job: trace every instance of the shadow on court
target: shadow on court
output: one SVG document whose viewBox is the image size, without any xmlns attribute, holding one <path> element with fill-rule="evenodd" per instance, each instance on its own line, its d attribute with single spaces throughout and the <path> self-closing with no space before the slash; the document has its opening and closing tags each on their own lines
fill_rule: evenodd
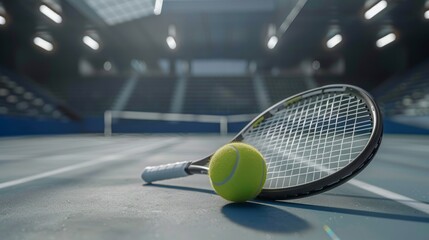
<svg viewBox="0 0 429 240">
<path fill-rule="evenodd" d="M 222 207 L 221 211 L 223 215 L 233 222 L 243 226 L 254 230 L 271 232 L 288 233 L 304 231 L 310 228 L 310 224 L 306 221 L 282 209 L 268 205 L 254 202 L 246 202 L 244 203 L 230 203 Z M 198 192 L 209 194 L 216 194 L 213 190 L 207 189 L 172 185 L 158 184 L 151 183 L 153 184 L 144 184 L 143 187 L 154 187 L 165 188 L 175 190 Z"/>
<path fill-rule="evenodd" d="M 344 208 L 325 206 L 297 203 L 277 201 L 271 201 L 257 200 L 252 203 L 247 202 L 243 204 L 233 203 L 227 205 L 222 209 L 222 213 L 227 217 L 238 224 L 251 227 L 256 229 L 264 220 L 273 224 L 273 217 L 278 217 L 279 215 L 286 214 L 286 220 L 285 216 L 281 217 L 283 222 L 290 223 L 296 220 L 298 225 L 300 225 L 300 221 L 307 223 L 305 221 L 283 210 L 273 207 L 274 206 L 279 206 L 291 208 L 312 210 L 316 211 L 340 213 L 344 214 L 360 216 L 379 218 L 398 220 L 416 222 L 429 222 L 429 218 L 427 217 L 413 216 L 400 214 L 386 213 Z M 200 192 L 210 194 L 217 194 L 212 190 L 199 188 L 171 185 L 159 184 L 155 184 L 144 184 L 143 187 L 156 187 L 187 191 Z M 260 230 L 265 230 L 276 231 L 276 229 L 270 229 L 268 228 L 287 227 L 294 225 L 285 224 L 285 226 L 265 226 Z M 300 229 L 299 226 L 296 226 L 291 228 L 295 230 Z M 258 221 L 252 222 L 253 218 L 259 219 Z M 360 197 L 358 196 L 347 196 L 350 197 Z M 288 217 L 292 218 L 289 221 L 287 218 Z M 282 230 L 287 232 L 287 228 Z M 335 196 L 335 194 L 331 194 L 330 195 Z"/>
<path fill-rule="evenodd" d="M 292 233 L 304 231 L 311 227 L 309 223 L 303 219 L 282 209 L 275 207 L 263 204 L 252 202 L 246 202 L 244 203 L 231 203 L 224 206 L 221 210 L 223 215 L 233 222 L 245 227 L 255 230 L 262 231 L 271 232 Z"/>
<path fill-rule="evenodd" d="M 362 196 L 358 195 L 345 194 L 331 193 L 325 193 L 327 192 L 323 193 L 325 195 L 337 197 L 352 198 L 367 199 L 371 200 L 384 201 L 393 201 L 387 198 L 377 197 Z M 414 202 L 411 200 L 401 200 L 401 202 Z M 429 202 L 427 201 L 419 201 L 426 204 L 429 204 Z"/>
<path fill-rule="evenodd" d="M 273 205 L 278 206 L 284 206 L 290 208 L 304 209 L 317 211 L 330 212 L 340 213 L 344 214 L 371 217 L 389 219 L 417 222 L 422 222 L 426 223 L 429 222 L 429 217 L 424 217 L 405 215 L 388 213 L 368 211 L 352 209 L 335 207 L 315 205 L 297 203 L 283 202 L 269 202 Z"/>
<path fill-rule="evenodd" d="M 145 187 L 154 187 L 171 189 L 178 190 L 189 191 L 205 193 L 210 194 L 216 194 L 214 191 L 214 190 L 198 188 L 189 187 L 173 185 L 169 185 L 154 183 L 147 183 L 142 185 Z"/>
</svg>

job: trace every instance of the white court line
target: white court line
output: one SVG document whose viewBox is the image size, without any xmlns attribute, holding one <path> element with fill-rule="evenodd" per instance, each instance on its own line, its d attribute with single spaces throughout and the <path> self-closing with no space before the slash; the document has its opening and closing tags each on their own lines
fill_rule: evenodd
<svg viewBox="0 0 429 240">
<path fill-rule="evenodd" d="M 111 141 L 109 144 L 96 146 L 89 146 L 93 149 L 89 149 L 83 150 L 78 148 L 73 150 L 71 149 L 62 149 L 63 154 L 48 154 L 52 152 L 47 152 L 43 155 L 31 158 L 32 161 L 47 160 L 56 160 L 60 159 L 62 160 L 70 158 L 76 158 L 78 153 L 80 158 L 80 156 L 86 157 L 94 155 L 106 155 L 111 153 L 109 152 L 125 151 L 133 148 L 136 146 L 129 148 L 131 147 L 124 148 L 124 146 L 129 145 L 129 138 L 128 141 L 121 139 L 114 142 Z M 30 158 L 23 158 L 29 156 L 18 156 L 14 155 L 13 157 L 7 158 L 7 155 L 0 156 L 0 161 L 4 162 L 20 160 L 24 159 L 25 160 L 30 160 Z M 71 151 L 75 153 L 66 153 Z M 140 143 L 133 145 L 139 145 Z M 28 151 L 27 154 L 31 154 Z M 55 148 L 57 147 L 52 147 Z"/>
<path fill-rule="evenodd" d="M 370 192 L 375 194 L 386 198 L 397 202 L 412 208 L 419 211 L 429 214 L 429 204 L 424 203 L 419 201 L 405 196 L 385 189 L 354 179 L 352 179 L 348 181 L 348 183 L 354 186 Z"/>
<path fill-rule="evenodd" d="M 366 183 L 356 179 L 352 179 L 346 182 L 354 186 L 375 194 L 394 201 L 407 206 L 424 213 L 429 214 L 429 204 L 424 203 L 419 201 L 397 193 Z M 303 157 L 295 154 L 291 154 L 294 158 L 302 163 L 306 164 L 308 166 L 313 167 L 325 172 L 331 174 L 333 171 L 313 161 Z"/>
<path fill-rule="evenodd" d="M 17 154 L 15 149 L 13 155 L 6 155 L 2 154 L 0 157 L 0 162 L 10 162 L 18 160 L 30 160 L 34 161 L 39 160 L 62 159 L 72 157 L 76 157 L 76 152 L 79 152 L 81 156 L 83 152 L 87 155 L 91 155 L 95 154 L 99 155 L 105 153 L 112 150 L 116 148 L 124 148 L 120 145 L 124 145 L 125 141 L 118 141 L 114 142 L 106 143 L 94 145 L 84 145 L 74 148 L 66 148 L 60 149 L 56 146 L 51 146 L 50 150 L 46 151 L 46 146 L 38 146 L 37 148 L 41 149 L 41 148 L 45 149 L 38 152 L 30 151 L 27 149 Z M 62 152 L 66 154 L 55 154 L 55 152 Z M 65 146 L 66 144 L 61 143 Z M 72 152 L 74 153 L 67 153 Z M 93 149 L 96 148 L 96 150 Z M 33 156 L 36 155 L 36 157 Z"/>
<path fill-rule="evenodd" d="M 103 156 L 87 162 L 72 165 L 46 172 L 18 179 L 2 183 L 0 183 L 0 189 L 3 189 L 14 186 L 29 182 L 40 179 L 52 176 L 71 171 L 95 165 L 106 162 L 120 160 L 139 153 L 143 153 L 157 148 L 163 146 L 170 144 L 178 139 L 174 138 L 164 141 L 160 142 L 156 142 L 152 144 L 144 146 L 138 147 L 136 149 L 123 151 L 122 153 L 112 154 L 106 155 L 108 156 Z"/>
</svg>

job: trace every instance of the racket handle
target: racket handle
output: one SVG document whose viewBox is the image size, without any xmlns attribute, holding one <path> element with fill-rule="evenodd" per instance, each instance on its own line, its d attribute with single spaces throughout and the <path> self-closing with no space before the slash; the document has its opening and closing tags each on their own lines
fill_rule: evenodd
<svg viewBox="0 0 429 240">
<path fill-rule="evenodd" d="M 183 162 L 179 162 L 175 163 L 156 166 L 154 166 L 146 167 L 143 171 L 141 175 L 142 178 L 145 182 L 150 183 L 156 181 L 164 180 L 169 179 L 183 177 L 190 175 L 186 170 L 187 168 L 191 163 L 192 162 L 185 161 Z"/>
</svg>

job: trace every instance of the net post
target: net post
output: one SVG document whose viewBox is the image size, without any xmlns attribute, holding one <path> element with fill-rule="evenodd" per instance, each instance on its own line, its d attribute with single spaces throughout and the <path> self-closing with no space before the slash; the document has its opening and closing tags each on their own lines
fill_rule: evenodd
<svg viewBox="0 0 429 240">
<path fill-rule="evenodd" d="M 223 136 L 227 135 L 228 131 L 228 118 L 225 116 L 221 116 L 219 122 L 220 120 L 220 134 Z"/>
<path fill-rule="evenodd" d="M 105 111 L 104 116 L 104 136 L 107 137 L 111 136 L 112 134 L 112 112 L 110 111 Z"/>
</svg>

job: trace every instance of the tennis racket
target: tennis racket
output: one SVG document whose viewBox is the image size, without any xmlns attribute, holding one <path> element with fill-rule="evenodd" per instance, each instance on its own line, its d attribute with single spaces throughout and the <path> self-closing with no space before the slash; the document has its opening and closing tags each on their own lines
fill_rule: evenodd
<svg viewBox="0 0 429 240">
<path fill-rule="evenodd" d="M 252 145 L 261 152 L 267 163 L 267 178 L 262 191 L 258 197 L 268 199 L 288 199 L 308 196 L 323 192 L 344 183 L 362 170 L 368 165 L 376 153 L 381 142 L 383 127 L 380 111 L 376 103 L 367 92 L 357 87 L 349 85 L 329 85 L 298 94 L 277 103 L 255 118 L 233 138 L 232 142 L 242 142 Z M 211 155 L 197 161 L 188 161 L 158 166 L 146 167 L 142 173 L 142 179 L 149 183 L 161 180 L 186 176 L 194 174 L 207 174 Z"/>
</svg>

